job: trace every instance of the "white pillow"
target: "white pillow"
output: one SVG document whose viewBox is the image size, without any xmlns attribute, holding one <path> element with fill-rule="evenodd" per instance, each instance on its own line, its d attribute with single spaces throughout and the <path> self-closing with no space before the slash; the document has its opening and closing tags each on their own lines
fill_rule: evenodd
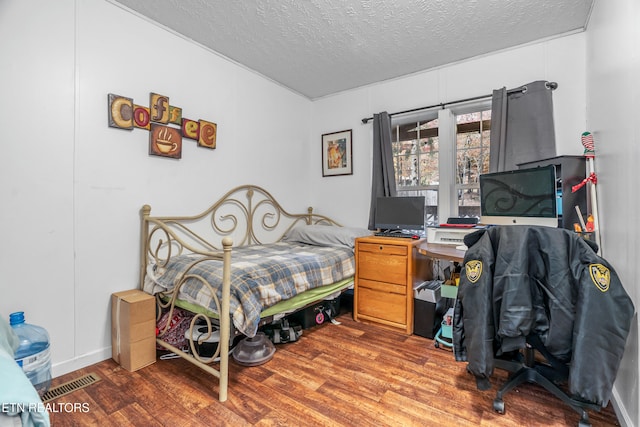
<svg viewBox="0 0 640 427">
<path fill-rule="evenodd" d="M 324 225 L 298 225 L 285 234 L 283 241 L 297 242 L 321 246 L 345 246 L 353 249 L 355 245 L 355 238 L 365 236 L 369 236 L 373 233 L 366 229 L 351 227 L 343 227 Z"/>
</svg>

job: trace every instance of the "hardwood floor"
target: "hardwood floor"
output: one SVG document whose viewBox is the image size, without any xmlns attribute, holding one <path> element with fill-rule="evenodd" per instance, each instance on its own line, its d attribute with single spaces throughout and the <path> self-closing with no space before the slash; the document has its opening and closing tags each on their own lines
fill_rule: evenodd
<svg viewBox="0 0 640 427">
<path fill-rule="evenodd" d="M 506 379 L 506 372 L 496 370 L 491 391 L 477 391 L 473 376 L 466 372 L 466 363 L 455 362 L 451 350 L 434 347 L 433 341 L 415 335 L 409 336 L 372 325 L 354 322 L 350 313 L 343 313 L 337 319 L 342 325 L 325 324 L 306 330 L 297 342 L 278 345 L 273 359 L 263 365 L 252 367 L 239 366 L 232 358 L 230 365 L 229 400 L 219 403 L 217 380 L 182 359 L 159 360 L 153 365 L 132 373 L 121 368 L 111 359 L 54 379 L 52 387 L 92 372 L 101 377 L 101 381 L 50 402 L 61 411 L 51 413 L 52 426 L 224 426 L 548 426 L 576 426 L 580 415 L 538 385 L 524 384 L 504 396 L 506 412 L 503 416 L 492 410 L 496 387 Z M 599 412 L 588 411 L 593 427 L 619 425 L 610 404 Z M 69 410 L 74 403 L 79 410 Z"/>
</svg>

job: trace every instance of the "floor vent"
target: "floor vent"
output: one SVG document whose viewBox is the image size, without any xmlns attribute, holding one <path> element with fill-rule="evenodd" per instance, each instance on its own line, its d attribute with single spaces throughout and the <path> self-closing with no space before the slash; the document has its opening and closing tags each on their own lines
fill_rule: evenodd
<svg viewBox="0 0 640 427">
<path fill-rule="evenodd" d="M 79 378 L 65 383 L 51 389 L 45 393 L 42 397 L 43 404 L 51 401 L 62 396 L 66 395 L 100 381 L 100 377 L 99 377 L 93 373 L 90 373 Z"/>
</svg>

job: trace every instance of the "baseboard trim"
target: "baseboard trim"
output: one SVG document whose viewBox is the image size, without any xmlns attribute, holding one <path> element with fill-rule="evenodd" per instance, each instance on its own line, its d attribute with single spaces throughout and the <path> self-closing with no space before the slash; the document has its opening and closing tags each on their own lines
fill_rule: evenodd
<svg viewBox="0 0 640 427">
<path fill-rule="evenodd" d="M 76 357 L 59 363 L 52 364 L 52 376 L 54 378 L 103 361 L 112 357 L 111 346 L 105 348 Z"/>
<path fill-rule="evenodd" d="M 611 403 L 616 414 L 621 427 L 640 427 L 635 425 L 633 421 L 630 417 L 625 407 L 620 404 L 621 400 L 616 388 L 614 387 L 612 393 Z"/>
</svg>

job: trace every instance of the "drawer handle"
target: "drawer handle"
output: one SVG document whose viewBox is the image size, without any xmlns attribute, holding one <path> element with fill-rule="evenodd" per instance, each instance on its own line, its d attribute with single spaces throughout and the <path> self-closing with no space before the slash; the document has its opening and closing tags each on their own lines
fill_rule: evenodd
<svg viewBox="0 0 640 427">
<path fill-rule="evenodd" d="M 380 245 L 379 248 L 381 250 L 383 250 L 383 245 Z"/>
</svg>

